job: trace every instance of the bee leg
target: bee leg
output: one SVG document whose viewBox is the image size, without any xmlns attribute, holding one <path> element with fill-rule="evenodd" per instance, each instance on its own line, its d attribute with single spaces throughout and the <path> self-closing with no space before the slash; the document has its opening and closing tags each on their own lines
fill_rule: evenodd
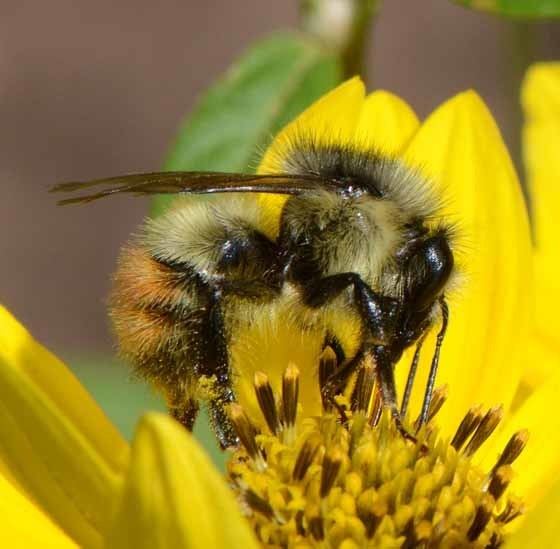
<svg viewBox="0 0 560 549">
<path fill-rule="evenodd" d="M 201 359 L 197 374 L 215 379 L 213 390 L 215 394 L 209 401 L 208 406 L 211 425 L 223 450 L 224 449 L 238 444 L 238 438 L 227 414 L 227 406 L 236 400 L 231 384 L 226 337 L 223 316 L 220 304 L 221 293 L 219 289 L 209 289 L 210 302 L 207 317 L 201 328 L 199 336 Z"/>
<path fill-rule="evenodd" d="M 420 338 L 417 343 L 413 359 L 409 371 L 402 401 L 400 413 L 401 417 L 405 417 L 407 412 L 414 383 L 420 358 L 421 350 L 427 335 L 426 331 Z"/>
<path fill-rule="evenodd" d="M 179 406 L 171 405 L 169 408 L 169 414 L 180 423 L 189 431 L 192 431 L 199 411 L 199 405 L 197 401 L 193 399 L 189 399 L 186 403 L 183 403 Z"/>
<path fill-rule="evenodd" d="M 417 443 L 417 438 L 407 430 L 404 426 L 398 409 L 394 375 L 394 362 L 391 351 L 387 346 L 381 345 L 373 345 L 372 352 L 376 365 L 376 372 L 378 384 L 381 394 L 382 404 L 384 408 L 389 410 L 397 428 L 403 437 L 412 442 Z"/>
<path fill-rule="evenodd" d="M 328 403 L 337 410 L 343 422 L 348 421 L 345 408 L 336 401 L 336 396 L 342 392 L 350 376 L 357 368 L 364 358 L 365 355 L 363 347 L 355 356 L 333 372 L 327 379 L 321 389 L 321 395 L 323 402 Z"/>
<path fill-rule="evenodd" d="M 430 408 L 437 371 L 439 363 L 439 359 L 441 348 L 447 329 L 449 318 L 449 310 L 445 300 L 442 296 L 439 301 L 442 317 L 442 322 L 440 330 L 437 335 L 436 342 L 436 346 L 432 360 L 421 412 L 418 423 L 418 429 L 427 422 Z"/>
<path fill-rule="evenodd" d="M 367 327 L 369 337 L 379 344 L 388 342 L 396 328 L 398 305 L 397 300 L 374 292 L 366 282 L 356 273 L 349 272 L 332 275 L 316 281 L 304 288 L 304 299 L 306 304 L 311 307 L 316 308 L 323 306 L 337 297 L 347 288 L 353 286 L 354 292 L 354 302 Z"/>
</svg>

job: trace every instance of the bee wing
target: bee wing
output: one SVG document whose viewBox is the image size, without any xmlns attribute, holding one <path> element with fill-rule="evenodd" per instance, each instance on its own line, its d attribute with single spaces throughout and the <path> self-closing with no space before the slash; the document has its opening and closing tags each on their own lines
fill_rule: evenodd
<svg viewBox="0 0 560 549">
<path fill-rule="evenodd" d="M 50 192 L 71 192 L 83 190 L 96 189 L 95 192 L 61 200 L 57 203 L 62 205 L 78 203 L 85 203 L 115 194 L 130 193 L 139 195 L 162 194 L 202 194 L 232 192 L 253 192 L 295 195 L 321 188 L 336 190 L 336 183 L 317 175 L 267 174 L 246 174 L 211 172 L 153 172 L 126 175 L 83 182 L 71 182 L 58 184 L 51 188 Z"/>
</svg>

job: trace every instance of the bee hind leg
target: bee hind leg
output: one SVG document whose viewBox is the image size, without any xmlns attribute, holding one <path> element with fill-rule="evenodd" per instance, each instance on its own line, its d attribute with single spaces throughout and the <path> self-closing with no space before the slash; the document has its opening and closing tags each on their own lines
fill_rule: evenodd
<svg viewBox="0 0 560 549">
<path fill-rule="evenodd" d="M 381 395 L 382 406 L 389 411 L 397 429 L 404 438 L 416 444 L 418 440 L 416 436 L 409 432 L 403 424 L 400 412 L 399 412 L 395 387 L 394 370 L 394 362 L 391 355 L 391 351 L 385 345 L 373 345 L 371 351 L 376 364 L 376 372 L 378 385 Z"/>
<path fill-rule="evenodd" d="M 193 399 L 189 399 L 185 402 L 183 402 L 179 405 L 169 405 L 169 415 L 172 417 L 184 426 L 188 431 L 192 431 L 199 411 L 199 402 Z"/>
<path fill-rule="evenodd" d="M 229 365 L 226 335 L 222 310 L 220 305 L 221 293 L 219 289 L 211 289 L 210 294 L 210 305 L 208 309 L 208 314 L 200 329 L 199 338 L 200 344 L 199 348 L 200 358 L 197 374 L 215 380 L 212 389 L 213 394 L 208 403 L 208 410 L 210 418 L 210 422 L 222 449 L 238 445 L 239 440 L 227 413 L 227 406 L 236 400 L 231 384 L 231 377 Z"/>
</svg>

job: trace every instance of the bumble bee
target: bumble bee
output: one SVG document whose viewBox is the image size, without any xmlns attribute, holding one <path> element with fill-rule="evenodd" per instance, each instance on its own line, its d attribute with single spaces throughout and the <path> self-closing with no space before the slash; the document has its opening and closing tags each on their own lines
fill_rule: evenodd
<svg viewBox="0 0 560 549">
<path fill-rule="evenodd" d="M 267 324 L 267 337 L 258 341 L 270 350 L 258 350 L 260 357 L 274 354 L 276 335 L 291 326 L 304 336 L 291 342 L 292 347 L 306 346 L 317 360 L 324 346 L 330 345 L 335 351 L 340 365 L 323 389 L 332 396 L 341 380 L 348 377 L 367 355 L 374 359 L 381 400 L 405 436 L 413 438 L 402 426 L 393 369 L 405 349 L 416 344 L 415 363 L 426 334 L 436 322 L 441 322 L 421 415 L 426 422 L 441 346 L 449 318 L 445 295 L 455 265 L 450 226 L 431 222 L 439 206 L 423 177 L 398 160 L 375 152 L 342 145 L 320 143 L 309 135 L 292 140 L 284 153 L 279 173 L 253 175 L 209 172 L 177 172 L 145 173 L 92 181 L 56 185 L 55 191 L 87 190 L 91 193 L 63 200 L 62 204 L 87 202 L 111 195 L 175 193 L 182 196 L 164 215 L 147 221 L 141 231 L 122 252 L 109 308 L 121 351 L 139 373 L 165 391 L 172 415 L 191 430 L 199 409 L 198 385 L 201 379 L 215 378 L 215 388 L 208 403 L 212 423 L 222 447 L 236 444 L 236 436 L 224 409 L 235 397 L 234 381 L 241 364 L 234 348 L 250 349 L 252 332 Z M 279 209 L 264 208 L 262 200 L 274 194 L 281 198 Z M 202 201 L 190 195 L 218 193 L 213 200 Z M 348 337 L 348 325 L 355 327 L 353 337 Z M 250 360 L 250 350 L 243 360 Z"/>
</svg>

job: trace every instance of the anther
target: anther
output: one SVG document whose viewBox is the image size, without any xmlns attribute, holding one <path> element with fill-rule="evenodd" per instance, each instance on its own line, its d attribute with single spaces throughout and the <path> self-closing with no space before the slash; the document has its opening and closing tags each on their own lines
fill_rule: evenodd
<svg viewBox="0 0 560 549">
<path fill-rule="evenodd" d="M 351 409 L 354 413 L 357 412 L 367 413 L 373 391 L 375 380 L 375 370 L 373 364 L 366 364 L 360 368 L 352 395 L 351 400 Z"/>
<path fill-rule="evenodd" d="M 303 519 L 304 519 L 304 514 L 303 510 L 300 510 L 296 512 L 295 516 L 295 520 L 296 530 L 297 534 L 301 536 L 305 536 L 305 531 Z"/>
<path fill-rule="evenodd" d="M 337 367 L 337 357 L 331 346 L 326 346 L 322 353 L 319 360 L 319 383 L 323 408 L 326 412 L 332 409 L 332 404 L 327 397 L 323 389 L 327 384 L 329 379 L 331 379 Z"/>
<path fill-rule="evenodd" d="M 294 481 L 302 481 L 309 467 L 315 458 L 320 448 L 320 440 L 316 437 L 310 437 L 303 444 L 298 454 L 292 473 L 292 477 Z"/>
<path fill-rule="evenodd" d="M 317 541 L 321 541 L 325 538 L 324 526 L 324 522 L 322 517 L 321 517 L 318 509 L 314 509 L 310 515 L 308 519 L 308 528 L 313 538 Z"/>
<path fill-rule="evenodd" d="M 266 374 L 262 372 L 256 372 L 254 378 L 254 384 L 256 396 L 261 410 L 268 426 L 272 434 L 276 435 L 279 428 L 279 422 L 276 404 L 273 391 Z"/>
<path fill-rule="evenodd" d="M 476 510 L 474 519 L 467 533 L 467 539 L 471 542 L 476 541 L 486 527 L 492 515 L 492 512 L 495 502 L 491 495 L 486 494 L 482 499 Z"/>
<path fill-rule="evenodd" d="M 328 495 L 335 482 L 341 467 L 343 459 L 343 454 L 341 450 L 337 448 L 337 449 L 331 451 L 326 454 L 323 459 L 320 492 L 320 497 L 323 498 Z"/>
<path fill-rule="evenodd" d="M 493 471 L 504 465 L 509 465 L 513 463 L 521 453 L 525 447 L 529 437 L 529 431 L 525 429 L 516 433 L 511 437 L 497 461 Z"/>
<path fill-rule="evenodd" d="M 449 389 L 447 384 L 436 389 L 433 394 L 429 409 L 427 422 L 429 423 L 437 414 L 440 410 L 447 399 L 449 394 Z"/>
<path fill-rule="evenodd" d="M 496 518 L 497 521 L 505 525 L 521 515 L 525 512 L 525 507 L 521 501 L 516 499 L 510 498 L 506 503 L 506 507 Z"/>
<path fill-rule="evenodd" d="M 450 444 L 458 451 L 461 449 L 467 440 L 479 425 L 482 419 L 482 405 L 478 405 L 471 408 L 464 417 L 459 426 Z"/>
<path fill-rule="evenodd" d="M 449 392 L 447 384 L 439 387 L 433 391 L 428 412 L 426 423 L 429 423 L 435 416 L 439 411 L 447 399 Z M 422 419 L 421 414 L 416 420 L 414 425 L 416 430 L 418 430 Z"/>
<path fill-rule="evenodd" d="M 503 416 L 503 408 L 501 405 L 492 408 L 488 411 L 481 421 L 464 450 L 465 455 L 472 456 L 489 437 L 497 427 Z"/>
<path fill-rule="evenodd" d="M 405 539 L 404 543 L 401 545 L 401 549 L 412 549 L 418 546 L 419 541 L 416 536 L 416 532 L 414 526 L 414 519 L 415 518 L 411 517 L 406 524 L 403 529 L 402 534 L 404 535 Z"/>
<path fill-rule="evenodd" d="M 249 490 L 244 493 L 244 498 L 246 503 L 256 512 L 258 512 L 269 519 L 270 519 L 274 516 L 274 512 L 270 504 L 253 491 Z"/>
<path fill-rule="evenodd" d="M 502 495 L 511 481 L 513 477 L 513 471 L 510 465 L 503 465 L 498 468 L 492 476 L 489 483 L 488 488 L 488 492 L 493 496 L 495 500 L 498 500 Z"/>
<path fill-rule="evenodd" d="M 379 525 L 384 517 L 387 516 L 388 510 L 387 503 L 382 501 L 376 501 L 369 510 L 363 512 L 360 517 L 366 528 L 366 535 L 368 539 L 373 537 Z"/>
<path fill-rule="evenodd" d="M 256 439 L 257 432 L 255 428 L 240 405 L 236 403 L 229 404 L 229 415 L 234 427 L 241 442 L 245 448 L 249 456 L 255 460 L 262 458 Z"/>
<path fill-rule="evenodd" d="M 288 428 L 294 426 L 296 421 L 299 386 L 299 369 L 293 364 L 289 364 L 284 374 L 282 382 L 282 418 L 284 426 Z"/>
<path fill-rule="evenodd" d="M 373 404 L 369 423 L 372 427 L 377 426 L 380 420 L 382 413 L 383 408 L 382 403 L 381 395 L 378 389 L 375 394 L 375 399 Z"/>
</svg>

